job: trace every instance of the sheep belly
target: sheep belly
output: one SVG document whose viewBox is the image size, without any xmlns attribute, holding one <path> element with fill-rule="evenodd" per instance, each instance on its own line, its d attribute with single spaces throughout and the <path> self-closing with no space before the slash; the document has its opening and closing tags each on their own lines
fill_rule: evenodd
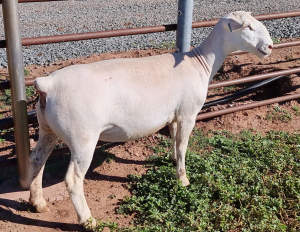
<svg viewBox="0 0 300 232">
<path fill-rule="evenodd" d="M 166 121 L 166 119 L 162 119 L 158 121 L 157 120 L 150 122 L 152 121 L 142 121 L 138 123 L 136 122 L 129 123 L 121 125 L 117 125 L 115 124 L 106 126 L 103 131 L 100 135 L 99 140 L 109 142 L 124 142 L 137 139 L 153 134 L 167 125 L 172 122 L 174 116 L 170 116 Z"/>
</svg>

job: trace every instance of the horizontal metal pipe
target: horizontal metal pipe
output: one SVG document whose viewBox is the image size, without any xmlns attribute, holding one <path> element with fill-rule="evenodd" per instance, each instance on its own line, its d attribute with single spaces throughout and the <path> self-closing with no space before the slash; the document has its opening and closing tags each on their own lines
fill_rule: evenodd
<svg viewBox="0 0 300 232">
<path fill-rule="evenodd" d="M 215 100 L 207 102 L 203 105 L 202 109 L 208 108 L 215 105 L 222 104 L 229 102 L 247 95 L 253 92 L 258 88 L 268 84 L 281 78 L 286 77 L 286 75 L 280 75 L 282 76 L 278 76 L 271 78 L 269 78 L 260 82 L 249 87 L 247 87 L 241 90 L 239 90 L 232 94 L 228 96 Z"/>
<path fill-rule="evenodd" d="M 233 107 L 221 110 L 219 110 L 211 112 L 199 114 L 198 115 L 196 118 L 196 121 L 218 116 L 232 113 L 238 111 L 246 110 L 262 106 L 280 102 L 285 101 L 287 101 L 295 99 L 300 98 L 300 93 L 296 94 L 293 94 L 281 97 L 274 98 L 257 102 L 252 103 L 244 105 Z"/>
<path fill-rule="evenodd" d="M 265 20 L 277 19 L 291 17 L 295 17 L 300 16 L 300 11 L 293 11 L 293 12 L 275 13 L 265 14 L 253 16 L 255 18 L 260 21 Z M 196 28 L 205 27 L 215 26 L 216 24 L 219 20 L 217 19 L 213 20 L 209 20 L 205 21 L 193 22 L 192 27 L 192 28 Z"/>
<path fill-rule="evenodd" d="M 83 40 L 104 38 L 122 36 L 123 36 L 152 33 L 170 31 L 177 30 L 177 24 L 171 24 L 167 25 L 162 25 L 145 27 L 135 28 L 120 29 L 103 31 L 83 33 L 71 34 L 60 35 L 39 37 L 29 38 L 22 38 L 22 45 L 24 46 L 37 45 L 51 43 L 67 42 L 74 41 Z M 296 11 L 292 12 L 280 13 L 272 14 L 268 14 L 253 16 L 260 20 L 275 19 L 287 17 L 293 17 L 300 16 L 300 11 Z M 217 20 L 210 20 L 208 21 L 193 22 L 192 27 L 195 28 L 213 26 L 219 21 Z M 0 40 L 0 48 L 5 48 L 6 44 L 5 40 Z"/>
<path fill-rule="evenodd" d="M 132 28 L 112 30 L 93 32 L 84 33 L 70 34 L 50 36 L 39 37 L 27 38 L 22 38 L 22 46 L 38 45 L 52 43 L 66 42 L 82 40 L 96 39 L 103 38 L 123 36 L 142 34 L 152 33 L 176 30 L 177 26 L 176 24 L 171 24 L 169 25 L 165 25 L 145 27 L 136 28 Z M 0 48 L 6 48 L 6 41 L 1 39 L 0 44 Z"/>
<path fill-rule="evenodd" d="M 291 69 L 272 72 L 264 74 L 260 74 L 248 77 L 242 78 L 226 81 L 221 82 L 217 83 L 210 84 L 208 87 L 208 89 L 212 89 L 217 88 L 234 85 L 250 82 L 255 81 L 261 80 L 277 76 L 294 74 L 300 72 L 300 68 L 295 68 Z"/>
<path fill-rule="evenodd" d="M 35 2 L 43 2 L 58 1 L 67 1 L 65 0 L 18 0 L 18 3 L 22 3 Z M 0 0 L 0 4 L 2 4 L 2 0 Z"/>
</svg>

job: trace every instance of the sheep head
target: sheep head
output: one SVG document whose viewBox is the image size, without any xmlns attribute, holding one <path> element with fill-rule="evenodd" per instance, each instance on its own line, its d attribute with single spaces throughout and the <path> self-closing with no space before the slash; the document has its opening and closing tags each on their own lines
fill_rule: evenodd
<svg viewBox="0 0 300 232">
<path fill-rule="evenodd" d="M 265 57 L 271 54 L 273 47 L 273 42 L 265 26 L 260 22 L 251 16 L 251 13 L 242 11 L 238 11 L 229 14 L 220 20 L 225 31 L 226 36 L 225 38 L 228 42 L 228 46 L 233 50 L 241 50 L 252 53 L 256 55 L 261 58 Z"/>
</svg>

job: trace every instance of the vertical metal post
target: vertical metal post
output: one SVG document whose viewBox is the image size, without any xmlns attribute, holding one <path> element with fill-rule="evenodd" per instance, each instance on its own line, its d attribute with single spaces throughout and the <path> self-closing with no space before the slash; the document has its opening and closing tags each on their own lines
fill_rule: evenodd
<svg viewBox="0 0 300 232">
<path fill-rule="evenodd" d="M 178 3 L 178 18 L 177 22 L 176 43 L 176 47 L 177 51 L 181 53 L 190 51 L 191 33 L 192 29 L 192 25 L 193 5 L 193 0 L 179 0 Z"/>
<path fill-rule="evenodd" d="M 10 79 L 12 103 L 12 108 L 14 123 L 14 129 L 16 153 L 17 154 L 19 175 L 19 182 L 22 188 L 27 188 L 29 184 L 29 151 L 30 153 L 28 122 L 27 115 L 26 93 L 24 75 L 23 57 L 22 50 L 18 4 L 18 0 L 2 0 L 3 17 L 4 23 L 5 34 L 8 64 L 8 68 Z"/>
</svg>

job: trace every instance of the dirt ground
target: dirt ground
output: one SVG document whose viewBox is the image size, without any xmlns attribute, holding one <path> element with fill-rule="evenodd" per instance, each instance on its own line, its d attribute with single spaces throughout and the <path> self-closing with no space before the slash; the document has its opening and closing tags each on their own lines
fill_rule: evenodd
<svg viewBox="0 0 300 232">
<path fill-rule="evenodd" d="M 94 217 L 116 222 L 121 226 L 129 226 L 134 216 L 126 216 L 116 213 L 116 209 L 125 197 L 132 195 L 128 189 L 128 180 L 127 175 L 132 174 L 139 175 L 146 172 L 144 165 L 148 162 L 144 160 L 154 152 L 150 148 L 157 143 L 159 132 L 146 138 L 121 144 L 109 144 L 105 152 L 105 158 L 98 156 L 103 149 L 98 146 L 95 152 L 95 157 L 83 183 L 88 204 Z M 16 175 L 0 184 L 0 231 L 28 231 L 35 232 L 43 230 L 44 232 L 53 231 L 83 231 L 82 227 L 77 225 L 77 217 L 63 182 L 63 176 L 55 175 L 56 170 L 46 170 L 44 177 L 44 195 L 50 207 L 50 211 L 42 214 L 36 213 L 28 203 L 29 192 L 18 189 Z M 300 133 L 300 101 L 296 99 L 291 101 L 233 113 L 196 122 L 196 127 L 205 131 L 214 130 L 226 130 L 236 133 L 242 130 L 252 130 L 264 133 L 270 130 L 279 130 Z M 214 82 L 224 80 L 232 79 L 279 70 L 300 67 L 300 47 L 290 47 L 275 50 L 270 57 L 261 60 L 250 54 L 231 56 L 227 59 L 217 74 Z M 227 104 L 210 107 L 202 112 L 214 111 L 234 106 L 285 95 L 292 93 L 300 93 L 300 74 L 294 74 L 260 88 L 253 93 Z M 36 77 L 48 75 L 54 71 L 67 66 L 80 63 L 88 63 L 102 60 L 119 58 L 142 57 L 173 52 L 169 50 L 138 50 L 140 51 L 120 52 L 97 55 L 92 55 L 88 57 L 53 63 L 49 66 L 42 66 L 32 65 L 25 68 L 30 71 L 28 77 Z M 9 158 L 14 158 L 13 141 L 13 132 L 4 132 L 0 137 L 7 139 L 0 144 L 0 161 Z M 251 84 L 242 85 L 209 90 L 207 102 L 230 94 Z M 33 149 L 38 138 L 38 125 L 30 125 L 31 144 Z M 35 108 L 36 96 L 30 99 L 29 109 Z M 7 70 L 3 68 L 0 72 L 3 79 L 7 78 Z M 55 157 L 54 162 L 65 162 L 63 156 Z M 9 115 L 8 108 L 2 109 L 2 115 Z M 168 129 L 163 129 L 160 133 L 168 137 Z M 66 170 L 66 164 L 57 168 Z"/>
</svg>

